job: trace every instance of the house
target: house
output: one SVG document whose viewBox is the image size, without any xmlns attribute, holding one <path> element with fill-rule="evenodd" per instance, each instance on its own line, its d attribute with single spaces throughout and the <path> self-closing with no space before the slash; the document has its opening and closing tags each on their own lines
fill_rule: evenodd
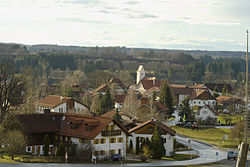
<svg viewBox="0 0 250 167">
<path fill-rule="evenodd" d="M 36 107 L 36 112 L 41 113 L 45 113 L 43 112 L 47 109 L 51 112 L 63 113 L 67 113 L 72 111 L 74 113 L 80 113 L 87 112 L 88 108 L 89 107 L 80 102 L 70 97 L 65 97 L 53 95 L 49 95 L 35 103 Z"/>
<path fill-rule="evenodd" d="M 103 116 L 97 117 L 78 115 L 80 114 L 56 113 L 52 113 L 48 114 L 24 114 L 16 116 L 30 140 L 26 148 L 26 152 L 38 155 L 44 155 L 44 141 L 45 135 L 49 135 L 51 143 L 50 144 L 50 154 L 55 155 L 57 148 L 58 144 L 62 142 L 69 151 L 71 148 L 72 144 L 76 144 L 79 149 L 87 145 L 93 145 L 92 154 L 96 156 L 100 159 L 109 156 L 113 154 L 120 154 L 124 157 L 126 157 L 126 144 L 127 138 L 130 134 L 119 122 L 112 118 Z"/>
<path fill-rule="evenodd" d="M 115 109 L 118 109 L 120 112 L 120 110 L 123 106 L 123 103 L 125 99 L 126 95 L 114 95 L 115 105 Z"/>
<path fill-rule="evenodd" d="M 215 106 L 217 102 L 216 98 L 212 96 L 209 90 L 205 89 L 194 89 L 192 93 L 189 98 L 189 104 L 192 109 L 197 109 L 197 107 L 202 107 L 206 105 L 207 104 L 211 106 L 212 107 L 214 107 Z"/>
<path fill-rule="evenodd" d="M 171 90 L 171 91 L 173 94 L 174 104 L 180 107 L 181 105 L 182 107 L 182 103 L 185 98 L 191 96 L 192 92 L 193 94 L 194 88 L 190 87 L 187 85 L 182 85 L 170 84 L 170 86 L 169 86 Z"/>
<path fill-rule="evenodd" d="M 128 143 L 130 143 L 130 139 L 132 141 L 133 145 L 133 151 L 135 154 L 136 148 L 136 138 L 139 137 L 139 144 L 142 144 L 142 141 L 146 139 L 147 138 L 150 140 L 152 137 L 155 126 L 158 122 L 159 125 L 161 136 L 164 140 L 165 154 L 167 156 L 171 156 L 173 152 L 174 142 L 174 137 L 176 133 L 175 131 L 162 123 L 159 122 L 154 119 L 151 119 L 129 130 L 132 136 L 131 135 L 128 139 Z"/>
<path fill-rule="evenodd" d="M 234 97 L 226 96 L 220 96 L 215 99 L 218 101 L 218 105 L 222 106 L 224 109 L 231 106 L 233 107 L 232 109 L 237 112 L 239 112 L 243 110 L 244 110 L 245 106 L 245 102 L 242 99 Z"/>
<path fill-rule="evenodd" d="M 101 84 L 101 85 L 92 91 L 92 95 L 102 94 L 103 96 L 105 94 L 106 90 L 108 87 L 109 86 L 105 84 Z"/>
<path fill-rule="evenodd" d="M 161 103 L 156 101 L 151 104 L 147 98 L 141 98 L 141 103 L 138 108 L 136 108 L 135 112 L 137 112 L 133 115 L 135 115 L 135 118 L 142 122 L 146 121 L 153 117 L 157 118 L 162 121 L 165 120 L 167 113 L 167 111 L 170 109 Z"/>
<path fill-rule="evenodd" d="M 222 92 L 224 87 L 226 86 L 227 88 L 228 93 L 232 92 L 233 90 L 230 84 L 226 84 L 210 83 L 202 83 L 204 84 L 199 84 L 191 85 L 190 87 L 197 89 L 208 89 L 210 92 L 211 93 L 215 92 L 215 88 L 216 89 L 216 93 L 217 92 Z"/>
<path fill-rule="evenodd" d="M 219 114 L 214 108 L 207 104 L 206 105 L 202 107 L 197 111 L 195 113 L 195 120 L 198 121 L 200 120 L 203 121 L 207 120 L 209 118 L 213 118 L 215 120 L 215 124 L 217 120 L 217 117 Z"/>
</svg>

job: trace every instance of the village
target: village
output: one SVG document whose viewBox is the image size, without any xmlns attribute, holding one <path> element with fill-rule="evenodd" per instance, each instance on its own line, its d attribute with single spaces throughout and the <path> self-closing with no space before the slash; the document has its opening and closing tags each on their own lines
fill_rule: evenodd
<svg viewBox="0 0 250 167">
<path fill-rule="evenodd" d="M 95 89 L 83 92 L 75 91 L 74 93 L 78 95 L 86 93 L 93 99 L 99 99 L 101 104 L 89 106 L 78 100 L 71 97 L 64 97 L 53 94 L 53 86 L 50 90 L 51 94 L 35 102 L 35 111 L 31 114 L 18 114 L 14 116 L 28 140 L 25 147 L 25 154 L 36 156 L 60 156 L 67 159 L 75 156 L 80 152 L 80 159 L 83 161 L 93 160 L 95 161 L 113 159 L 111 160 L 126 160 L 128 156 L 144 161 L 149 158 L 174 157 L 176 150 L 176 130 L 181 134 L 180 128 L 182 128 L 183 135 L 188 135 L 183 132 L 192 129 L 198 132 L 200 127 L 204 129 L 219 126 L 227 126 L 238 125 L 243 119 L 242 115 L 245 105 L 244 99 L 237 97 L 229 84 L 204 84 L 181 85 L 173 84 L 167 80 L 160 80 L 155 77 L 147 77 L 143 65 L 140 65 L 138 69 L 135 84 L 126 87 L 119 78 L 112 78 L 108 83 L 104 83 Z M 71 86 L 77 89 L 79 86 L 77 83 Z M 91 108 L 96 107 L 96 113 Z M 237 146 L 239 141 L 237 139 L 235 147 Z M 228 135 L 225 135 L 226 139 L 228 140 Z M 4 142 L 2 146 L 4 149 Z"/>
</svg>

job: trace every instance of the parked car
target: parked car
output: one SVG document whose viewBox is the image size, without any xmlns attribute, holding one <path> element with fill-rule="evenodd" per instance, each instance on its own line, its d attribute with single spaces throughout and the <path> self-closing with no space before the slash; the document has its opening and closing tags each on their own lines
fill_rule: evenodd
<svg viewBox="0 0 250 167">
<path fill-rule="evenodd" d="M 185 126 L 186 127 L 191 127 L 192 125 L 192 123 L 191 122 L 187 122 Z"/>
<path fill-rule="evenodd" d="M 186 125 L 182 122 L 179 122 L 175 125 L 181 127 L 185 126 Z"/>
<path fill-rule="evenodd" d="M 114 154 L 110 156 L 110 160 L 115 161 L 117 161 L 122 160 L 122 156 L 119 154 Z"/>
<path fill-rule="evenodd" d="M 238 156 L 238 151 L 228 151 L 227 156 L 228 161 L 229 160 L 232 159 L 236 160 Z"/>
</svg>

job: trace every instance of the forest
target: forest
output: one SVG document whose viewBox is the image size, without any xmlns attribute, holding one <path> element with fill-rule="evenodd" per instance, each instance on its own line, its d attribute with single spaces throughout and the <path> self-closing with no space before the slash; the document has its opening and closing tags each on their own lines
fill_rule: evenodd
<svg viewBox="0 0 250 167">
<path fill-rule="evenodd" d="M 65 81 L 66 76 L 81 75 L 69 82 L 84 83 L 94 88 L 114 77 L 120 78 L 126 86 L 132 85 L 135 81 L 136 71 L 139 65 L 143 63 L 147 76 L 155 76 L 160 79 L 167 79 L 173 83 L 185 83 L 218 82 L 216 83 L 240 82 L 244 79 L 245 67 L 244 52 L 210 51 L 185 51 L 177 50 L 155 49 L 137 48 L 115 47 L 87 47 L 69 46 L 47 45 L 25 45 L 0 43 L 0 61 L 12 61 L 14 65 L 17 74 L 24 72 L 28 67 L 36 77 L 46 81 L 47 84 L 58 84 Z"/>
</svg>

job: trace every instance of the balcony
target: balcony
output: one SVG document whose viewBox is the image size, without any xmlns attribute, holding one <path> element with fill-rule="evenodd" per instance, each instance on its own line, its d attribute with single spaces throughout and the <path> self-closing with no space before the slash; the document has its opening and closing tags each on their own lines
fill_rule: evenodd
<svg viewBox="0 0 250 167">
<path fill-rule="evenodd" d="M 116 130 L 112 131 L 102 131 L 102 136 L 116 136 L 121 135 L 121 130 Z"/>
</svg>

